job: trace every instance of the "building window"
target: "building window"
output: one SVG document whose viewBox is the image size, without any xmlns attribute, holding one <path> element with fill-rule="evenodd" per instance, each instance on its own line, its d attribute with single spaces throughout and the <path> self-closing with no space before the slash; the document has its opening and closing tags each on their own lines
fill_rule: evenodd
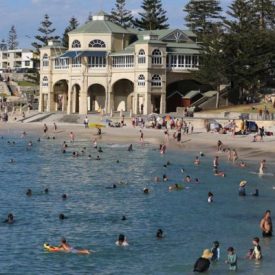
<svg viewBox="0 0 275 275">
<path fill-rule="evenodd" d="M 43 55 L 42 64 L 43 67 L 48 67 L 49 65 L 49 58 L 47 54 L 45 54 Z"/>
<path fill-rule="evenodd" d="M 56 58 L 55 61 L 55 69 L 68 69 L 69 67 L 69 59 L 67 58 Z"/>
<path fill-rule="evenodd" d="M 141 49 L 138 54 L 138 62 L 139 64 L 143 64 L 146 63 L 145 51 L 142 49 Z"/>
<path fill-rule="evenodd" d="M 106 48 L 106 43 L 105 45 L 104 41 L 98 39 L 94 39 L 96 40 L 92 40 L 89 44 L 89 47 L 94 48 Z"/>
<path fill-rule="evenodd" d="M 117 68 L 118 67 L 133 67 L 134 65 L 134 56 L 132 55 L 128 55 L 130 56 L 117 56 L 113 57 L 112 62 L 112 66 Z"/>
<path fill-rule="evenodd" d="M 184 69 L 191 68 L 197 68 L 199 65 L 199 56 L 197 55 L 170 55 L 169 54 L 168 59 L 167 67 L 174 68 L 186 68 Z"/>
<path fill-rule="evenodd" d="M 73 58 L 72 61 L 72 67 L 76 68 L 77 67 L 81 67 L 81 57 L 75 57 L 77 58 Z"/>
<path fill-rule="evenodd" d="M 42 87 L 48 87 L 48 77 L 46 76 L 44 76 L 42 80 Z"/>
<path fill-rule="evenodd" d="M 151 86 L 152 85 L 154 87 L 158 87 L 162 86 L 161 83 L 161 77 L 158 75 L 153 75 L 152 80 Z"/>
<path fill-rule="evenodd" d="M 88 58 L 88 63 L 89 67 L 97 68 L 101 68 L 106 67 L 106 57 L 100 56 L 93 56 Z"/>
<path fill-rule="evenodd" d="M 182 67 L 180 68 L 185 67 L 185 56 L 183 55 L 178 55 L 178 67 Z"/>
<path fill-rule="evenodd" d="M 30 61 L 26 61 L 24 62 L 26 67 L 29 67 L 30 65 Z"/>
<path fill-rule="evenodd" d="M 160 50 L 156 49 L 152 52 L 152 64 L 157 65 L 161 65 L 162 63 L 162 55 Z"/>
<path fill-rule="evenodd" d="M 79 40 L 74 40 L 72 43 L 72 48 L 81 48 L 81 44 Z"/>
<path fill-rule="evenodd" d="M 192 56 L 188 55 L 189 56 L 185 56 L 185 67 L 188 68 L 192 67 Z"/>
<path fill-rule="evenodd" d="M 138 86 L 145 86 L 145 76 L 141 74 L 140 76 L 139 74 L 138 81 Z"/>
</svg>

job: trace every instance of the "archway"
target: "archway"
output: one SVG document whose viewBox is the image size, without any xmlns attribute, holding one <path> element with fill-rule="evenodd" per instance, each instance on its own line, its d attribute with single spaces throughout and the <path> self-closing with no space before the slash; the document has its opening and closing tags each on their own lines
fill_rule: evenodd
<svg viewBox="0 0 275 275">
<path fill-rule="evenodd" d="M 80 93 L 80 89 L 81 89 L 79 85 L 78 84 L 74 84 L 72 88 L 72 100 L 71 98 L 72 113 L 79 113 L 79 105 L 80 99 L 79 101 Z"/>
<path fill-rule="evenodd" d="M 93 112 L 98 111 L 105 108 L 106 95 L 105 88 L 105 87 L 99 84 L 92 84 L 88 89 L 88 94 L 87 92 L 88 98 L 88 112 Z"/>
<path fill-rule="evenodd" d="M 67 112 L 68 98 L 68 87 L 67 80 L 63 79 L 56 82 L 53 87 L 54 95 L 54 103 L 55 105 L 54 110 L 57 111 Z"/>
<path fill-rule="evenodd" d="M 113 88 L 113 107 L 114 111 L 129 111 L 132 109 L 133 105 L 133 100 L 134 84 L 133 82 L 127 79 L 121 79 L 114 83 Z"/>
<path fill-rule="evenodd" d="M 204 92 L 210 89 L 210 86 L 206 86 L 194 80 L 190 79 L 188 80 L 182 80 L 174 82 L 168 85 L 166 89 L 166 112 L 176 112 L 176 108 L 179 107 L 183 107 L 183 96 L 192 90 L 199 90 L 202 92 Z"/>
</svg>

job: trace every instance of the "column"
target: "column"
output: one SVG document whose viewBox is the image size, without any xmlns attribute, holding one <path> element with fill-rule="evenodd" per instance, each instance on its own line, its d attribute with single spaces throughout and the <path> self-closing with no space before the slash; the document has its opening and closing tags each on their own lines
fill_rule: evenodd
<svg viewBox="0 0 275 275">
<path fill-rule="evenodd" d="M 160 114 L 164 114 L 166 111 L 166 94 L 164 93 L 161 94 L 160 105 Z"/>
<path fill-rule="evenodd" d="M 39 102 L 39 112 L 44 112 L 44 95 L 40 89 Z"/>
<path fill-rule="evenodd" d="M 49 92 L 48 95 L 47 111 L 48 112 L 52 112 L 56 111 L 56 106 L 55 106 L 56 104 L 54 100 L 54 94 L 53 92 Z"/>
<path fill-rule="evenodd" d="M 67 110 L 67 114 L 71 114 L 72 112 L 72 90 L 71 86 L 70 86 L 68 88 L 68 95 Z M 69 85 L 72 85 L 70 83 L 69 83 Z"/>
<path fill-rule="evenodd" d="M 139 103 L 139 94 L 135 93 L 137 94 L 134 94 L 133 104 L 133 108 L 131 109 L 133 109 L 133 113 L 136 114 L 140 113 L 139 112 L 139 105 L 138 107 Z"/>
<path fill-rule="evenodd" d="M 83 81 L 83 87 L 80 91 L 79 108 L 79 114 L 83 114 L 86 115 L 88 110 L 87 97 L 87 78 L 88 77 L 84 76 Z"/>
<path fill-rule="evenodd" d="M 151 95 L 150 93 L 146 93 L 144 99 L 144 114 L 146 115 L 151 113 L 152 112 L 151 103 Z"/>
</svg>

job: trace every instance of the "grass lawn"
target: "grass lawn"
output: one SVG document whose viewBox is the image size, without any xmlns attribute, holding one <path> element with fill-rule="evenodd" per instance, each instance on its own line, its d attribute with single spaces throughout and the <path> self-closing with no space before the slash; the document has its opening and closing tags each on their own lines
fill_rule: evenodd
<svg viewBox="0 0 275 275">
<path fill-rule="evenodd" d="M 275 113 L 275 109 L 272 105 L 272 103 L 266 103 L 262 102 L 264 103 L 250 104 L 242 105 L 238 105 L 230 106 L 222 108 L 203 111 L 201 112 L 204 113 L 214 113 L 229 112 L 248 113 L 258 113 L 260 109 L 263 110 L 265 109 L 265 105 L 270 113 Z"/>
<path fill-rule="evenodd" d="M 27 87 L 28 86 L 38 86 L 34 83 L 29 81 L 19 81 L 17 82 L 19 86 Z"/>
</svg>

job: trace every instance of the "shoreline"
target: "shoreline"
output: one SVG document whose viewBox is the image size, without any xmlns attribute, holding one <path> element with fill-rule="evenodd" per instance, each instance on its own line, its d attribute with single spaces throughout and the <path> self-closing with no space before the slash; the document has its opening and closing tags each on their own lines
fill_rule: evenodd
<svg viewBox="0 0 275 275">
<path fill-rule="evenodd" d="M 181 144 L 177 144 L 172 137 L 173 130 L 169 130 L 169 141 L 167 147 L 168 150 L 177 151 L 198 152 L 196 153 L 203 152 L 211 156 L 223 154 L 222 156 L 226 155 L 217 151 L 217 141 L 221 140 L 226 148 L 232 148 L 237 150 L 239 156 L 239 160 L 250 161 L 259 161 L 263 159 L 267 160 L 269 164 L 275 164 L 275 136 L 264 137 L 264 141 L 252 142 L 253 134 L 246 136 L 233 136 L 229 134 L 208 133 L 202 128 L 195 129 L 193 134 L 186 135 L 182 135 L 182 140 Z M 58 139 L 64 140 L 68 140 L 70 131 L 74 132 L 76 136 L 76 139 L 83 139 L 90 140 L 97 137 L 98 142 L 111 143 L 115 142 L 124 144 L 139 143 L 139 132 L 141 128 L 139 127 L 126 126 L 122 128 L 115 128 L 107 127 L 102 129 L 102 138 L 99 139 L 96 134 L 97 130 L 92 128 L 86 129 L 80 124 L 57 123 L 58 129 L 55 133 L 52 126 L 53 125 L 48 123 L 49 130 L 48 135 L 50 136 L 54 136 Z M 38 135 L 43 136 L 43 122 L 31 123 L 6 123 L 0 122 L 0 135 L 19 135 L 24 131 L 31 135 Z M 156 145 L 162 144 L 164 141 L 164 130 L 145 128 L 141 130 L 144 132 L 144 142 Z"/>
</svg>

